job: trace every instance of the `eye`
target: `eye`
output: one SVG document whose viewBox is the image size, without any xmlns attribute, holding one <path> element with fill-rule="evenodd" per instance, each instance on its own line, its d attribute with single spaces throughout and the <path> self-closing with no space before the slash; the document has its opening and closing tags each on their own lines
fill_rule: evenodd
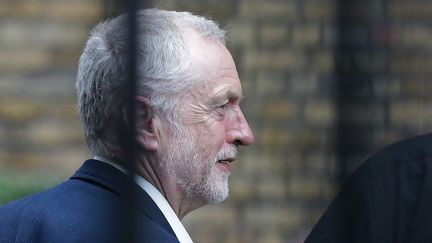
<svg viewBox="0 0 432 243">
<path fill-rule="evenodd" d="M 218 120 L 223 120 L 226 114 L 230 107 L 229 108 L 229 104 L 228 102 L 224 104 L 216 107 L 215 111 L 214 109 L 216 116 L 217 114 Z"/>
<path fill-rule="evenodd" d="M 224 109 L 222 110 L 227 110 L 229 108 L 228 103 L 226 103 L 222 105 L 218 108 Z"/>
</svg>

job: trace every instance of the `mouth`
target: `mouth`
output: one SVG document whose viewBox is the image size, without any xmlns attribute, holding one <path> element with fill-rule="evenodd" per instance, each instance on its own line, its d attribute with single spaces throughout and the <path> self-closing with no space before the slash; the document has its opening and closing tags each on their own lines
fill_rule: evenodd
<svg viewBox="0 0 432 243">
<path fill-rule="evenodd" d="M 220 160 L 216 161 L 219 163 L 225 163 L 230 164 L 236 159 L 232 158 L 228 158 Z"/>
<path fill-rule="evenodd" d="M 233 158 L 225 158 L 227 159 L 218 160 L 217 163 L 222 170 L 226 171 L 230 171 L 231 167 L 231 163 L 236 159 Z"/>
</svg>

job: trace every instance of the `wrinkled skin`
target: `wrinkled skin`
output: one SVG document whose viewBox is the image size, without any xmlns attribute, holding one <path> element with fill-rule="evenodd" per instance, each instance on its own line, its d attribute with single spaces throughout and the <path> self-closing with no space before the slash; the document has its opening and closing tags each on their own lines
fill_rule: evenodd
<svg viewBox="0 0 432 243">
<path fill-rule="evenodd" d="M 192 62 L 196 70 L 197 84 L 189 91 L 182 94 L 180 110 L 181 117 L 184 128 L 173 133 L 173 127 L 167 119 L 160 119 L 156 151 L 162 165 L 159 169 L 164 173 L 155 172 L 153 167 L 145 166 L 144 176 L 163 193 L 177 214 L 181 218 L 189 212 L 208 203 L 214 203 L 222 201 L 228 196 L 228 179 L 231 167 L 231 162 L 237 157 L 237 146 L 246 146 L 252 143 L 254 139 L 248 124 L 240 108 L 240 102 L 242 98 L 242 88 L 234 62 L 228 50 L 221 44 L 211 40 L 204 39 L 192 31 L 188 36 L 188 44 L 190 42 Z"/>
</svg>

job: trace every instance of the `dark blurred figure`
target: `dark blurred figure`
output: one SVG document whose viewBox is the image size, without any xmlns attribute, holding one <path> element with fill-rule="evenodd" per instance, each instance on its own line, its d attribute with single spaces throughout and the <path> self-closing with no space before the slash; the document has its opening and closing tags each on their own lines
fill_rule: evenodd
<svg viewBox="0 0 432 243">
<path fill-rule="evenodd" d="M 432 134 L 429 134 L 399 142 L 389 146 L 370 158 L 350 176 L 335 199 L 307 237 L 306 243 L 395 243 L 410 242 L 415 243 L 432 242 L 432 191 Z"/>
</svg>

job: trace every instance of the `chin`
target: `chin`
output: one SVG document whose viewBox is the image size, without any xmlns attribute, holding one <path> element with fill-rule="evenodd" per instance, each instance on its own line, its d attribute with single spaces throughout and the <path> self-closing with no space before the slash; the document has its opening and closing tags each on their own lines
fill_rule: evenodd
<svg viewBox="0 0 432 243">
<path fill-rule="evenodd" d="M 216 197 L 208 198 L 207 199 L 207 204 L 216 204 L 220 203 L 224 201 L 228 198 L 228 194 L 226 195 L 221 195 Z"/>
<path fill-rule="evenodd" d="M 227 199 L 229 195 L 229 191 L 228 178 L 225 178 L 227 179 L 220 182 L 221 183 L 213 184 L 213 187 L 209 189 L 207 194 L 206 197 L 208 203 L 211 204 L 221 203 Z"/>
</svg>

